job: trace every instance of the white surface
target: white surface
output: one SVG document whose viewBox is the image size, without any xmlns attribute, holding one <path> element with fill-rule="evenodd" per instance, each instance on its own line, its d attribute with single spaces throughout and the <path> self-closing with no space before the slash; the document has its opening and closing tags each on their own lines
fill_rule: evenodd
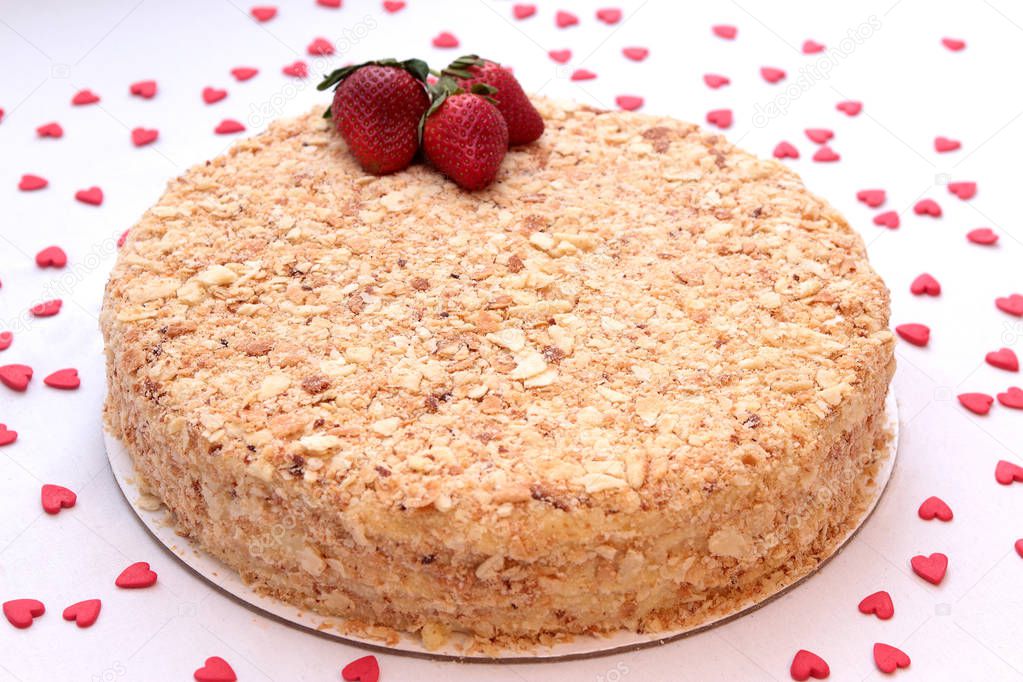
<svg viewBox="0 0 1023 682">
<path fill-rule="evenodd" d="M 994 310 L 994 297 L 1022 291 L 1018 159 L 1023 146 L 1023 91 L 1018 86 L 1023 54 L 1023 7 L 1009 0 L 962 2 L 899 1 L 762 3 L 542 2 L 536 18 L 510 24 L 511 1 L 414 1 L 399 15 L 383 15 L 376 0 L 348 0 L 340 12 L 316 7 L 311 0 L 281 1 L 281 15 L 258 26 L 227 0 L 60 2 L 56 0 L 0 0 L 0 106 L 8 112 L 0 125 L 0 325 L 17 336 L 0 361 L 32 364 L 37 378 L 24 396 L 0 388 L 0 421 L 21 432 L 17 444 L 0 449 L 0 596 L 41 598 L 49 612 L 25 632 L 0 624 L 0 682 L 48 680 L 187 680 L 210 654 L 226 657 L 242 680 L 337 680 L 341 666 L 364 652 L 268 620 L 222 596 L 164 554 L 125 505 L 106 460 L 98 422 L 104 379 L 96 318 L 115 238 L 158 198 L 167 179 L 224 149 L 233 140 L 210 133 L 223 117 L 237 118 L 256 131 L 272 116 L 302 112 L 324 97 L 279 74 L 317 34 L 340 41 L 343 29 L 375 23 L 337 62 L 418 54 L 441 65 L 461 51 L 432 50 L 428 39 L 442 29 L 457 33 L 464 47 L 513 64 L 527 89 L 612 106 L 615 94 L 643 94 L 647 111 L 700 121 L 707 110 L 731 105 L 737 118 L 727 137 L 765 156 L 781 138 L 797 144 L 804 158 L 793 163 L 812 188 L 832 201 L 866 237 L 873 261 L 893 290 L 893 322 L 925 322 L 934 330 L 929 349 L 899 345 L 896 385 L 904 421 L 899 467 L 878 510 L 847 550 L 809 582 L 746 618 L 664 647 L 571 664 L 494 665 L 472 669 L 478 679 L 505 681 L 785 680 L 794 651 L 808 647 L 829 660 L 833 681 L 881 677 L 870 658 L 875 640 L 901 646 L 914 661 L 898 678 L 927 680 L 1003 680 L 1023 678 L 1023 648 L 1019 648 L 1023 563 L 1011 546 L 1023 533 L 1023 487 L 994 484 L 996 460 L 1021 461 L 1022 414 L 996 406 L 986 419 L 963 412 L 954 394 L 973 389 L 994 394 L 1021 379 L 983 364 L 984 352 L 1008 345 L 1023 353 L 1023 321 Z M 793 49 L 809 37 L 833 46 L 873 16 L 878 27 L 835 62 L 827 78 L 810 78 L 783 114 L 757 129 L 752 115 L 819 58 Z M 459 665 L 383 655 L 383 682 L 450 678 Z M 903 224 L 897 232 L 874 227 L 855 190 L 884 187 Z M 941 587 L 930 586 L 911 574 L 909 557 L 938 550 L 950 555 L 951 568 Z M 118 591 L 111 582 L 125 564 L 152 560 L 161 580 L 148 591 Z M 53 517 L 42 514 L 37 495 L 42 482 L 62 483 L 79 492 L 79 506 Z M 839 164 L 813 164 L 803 127 L 834 128 Z M 105 600 L 99 623 L 84 631 L 60 619 L 62 607 L 90 596 Z M 856 612 L 858 599 L 880 588 L 892 592 L 897 615 L 886 623 Z M 951 524 L 919 521 L 916 506 L 932 493 L 943 497 L 957 513 Z M 50 243 L 64 246 L 72 261 L 63 272 L 36 269 L 32 255 Z M 51 370 L 78 367 L 84 386 L 74 393 L 52 391 L 40 382 Z M 945 289 L 941 299 L 911 297 L 908 283 L 923 270 L 936 275 Z M 30 305 L 55 295 L 66 299 L 61 315 L 39 321 L 22 316 Z M 963 234 L 979 225 L 995 228 L 1003 238 L 994 250 L 966 244 Z M 940 186 L 946 178 L 980 182 L 978 197 L 964 204 Z M 138 125 L 160 128 L 160 141 L 142 150 L 129 145 L 129 129 Z M 605 4 L 623 6 L 627 19 L 615 28 L 594 21 L 593 9 Z M 938 200 L 946 214 L 939 220 L 914 216 L 910 207 L 922 195 Z M 129 82 L 157 78 L 161 94 L 149 101 L 127 96 Z M 51 187 L 31 195 L 13 189 L 26 171 L 47 176 Z M 107 194 L 100 209 L 74 202 L 74 191 L 96 184 Z M 55 119 L 66 128 L 63 140 L 36 140 L 33 128 Z M 83 86 L 103 96 L 101 106 L 73 108 L 68 99 Z M 935 134 L 960 138 L 964 150 L 939 156 L 930 145 Z M 199 97 L 206 84 L 229 88 L 229 99 L 207 108 Z M 582 24 L 563 31 L 553 27 L 554 10 L 576 10 Z M 734 43 L 717 39 L 708 30 L 713 23 L 735 23 L 741 31 Z M 772 87 L 758 77 L 764 65 L 786 68 L 790 79 Z M 865 112 L 851 119 L 833 109 L 845 97 L 864 100 Z M 642 65 L 622 59 L 620 47 L 636 44 L 652 48 Z M 549 62 L 543 50 L 567 47 L 576 55 L 566 69 Z M 713 92 L 700 81 L 706 71 L 729 75 L 734 84 Z M 236 84 L 227 71 L 241 64 L 262 69 L 252 82 Z M 600 74 L 595 81 L 571 83 L 566 74 L 582 65 Z M 967 39 L 968 49 L 954 54 L 938 44 L 943 35 Z"/>
</svg>

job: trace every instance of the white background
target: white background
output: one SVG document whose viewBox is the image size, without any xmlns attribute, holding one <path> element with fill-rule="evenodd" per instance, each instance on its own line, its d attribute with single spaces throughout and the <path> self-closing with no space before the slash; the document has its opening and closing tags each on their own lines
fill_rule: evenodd
<svg viewBox="0 0 1023 682">
<path fill-rule="evenodd" d="M 473 667 L 381 655 L 382 680 L 785 680 L 795 650 L 812 649 L 830 662 L 833 681 L 879 677 L 870 654 L 875 640 L 899 646 L 913 658 L 899 678 L 926 680 L 1006 680 L 1023 678 L 1023 561 L 1011 547 L 1023 533 L 1023 485 L 998 486 L 992 476 L 997 459 L 1020 462 L 1023 414 L 996 405 L 986 418 L 966 413 L 954 400 L 961 391 L 1001 392 L 1021 379 L 983 364 L 984 353 L 1008 345 L 1023 354 L 1023 321 L 995 310 L 994 297 L 1022 291 L 1019 158 L 1023 148 L 1023 6 L 1011 0 L 836 2 L 607 2 L 626 11 L 617 27 L 596 22 L 593 2 L 540 2 L 537 15 L 520 23 L 506 0 L 412 1 L 398 14 L 385 14 L 376 0 L 347 0 L 341 11 L 317 7 L 312 0 L 283 0 L 277 19 L 257 25 L 237 0 L 106 0 L 91 2 L 0 0 L 0 235 L 0 329 L 14 330 L 15 340 L 0 362 L 30 364 L 37 376 L 24 396 L 0 387 L 0 421 L 21 434 L 16 444 L 0 449 L 0 600 L 29 596 L 46 602 L 47 614 L 24 632 L 0 622 L 0 681 L 72 680 L 188 680 L 208 655 L 227 658 L 242 680 L 337 680 L 342 665 L 365 652 L 263 618 L 229 600 L 193 576 L 155 544 L 125 503 L 109 471 L 99 431 L 104 369 L 96 321 L 105 277 L 114 259 L 113 240 L 158 198 L 167 180 L 223 150 L 232 140 L 211 133 L 221 118 L 234 117 L 256 132 L 274 117 L 302 112 L 327 98 L 279 71 L 297 58 L 310 62 L 312 77 L 349 60 L 420 55 L 438 65 L 471 50 L 512 65 L 528 90 L 610 107 L 620 93 L 645 96 L 644 110 L 701 122 L 709 109 L 732 107 L 736 117 L 728 138 L 765 156 L 784 138 L 803 154 L 794 164 L 811 188 L 838 206 L 867 240 L 873 262 L 893 291 L 893 323 L 922 322 L 933 327 L 926 350 L 899 343 L 897 386 L 903 430 L 899 462 L 889 491 L 862 534 L 815 578 L 775 603 L 737 622 L 662 648 L 577 663 Z M 903 226 L 894 232 L 875 226 L 855 191 L 883 187 Z M 950 556 L 950 571 L 939 588 L 926 584 L 909 571 L 910 556 L 938 551 Z M 148 559 L 161 579 L 146 591 L 117 591 L 112 580 L 125 565 Z M 41 513 L 40 484 L 59 483 L 79 492 L 79 505 L 54 517 Z M 105 602 L 98 624 L 85 631 L 61 620 L 63 606 L 94 596 Z M 857 601 L 880 588 L 892 592 L 897 614 L 887 623 L 857 613 Z M 814 164 L 806 127 L 832 128 L 839 163 Z M 956 511 L 952 524 L 919 521 L 915 508 L 929 495 L 941 495 Z M 42 376 L 62 367 L 78 367 L 84 385 L 75 393 L 43 387 Z M 34 253 L 53 243 L 64 247 L 71 261 L 62 272 L 35 268 Z M 938 299 L 911 297 L 908 283 L 924 270 L 938 277 L 945 291 Z M 344 53 L 321 63 L 303 53 L 317 35 L 344 47 Z M 55 296 L 66 302 L 57 318 L 26 318 L 27 307 Z M 982 225 L 996 230 L 1002 238 L 995 248 L 967 244 L 964 233 Z M 963 203 L 943 187 L 949 179 L 979 182 L 978 197 Z M 51 187 L 35 194 L 15 190 L 21 173 L 43 174 Z M 914 216 L 911 207 L 922 196 L 938 200 L 945 214 L 939 219 Z M 160 93 L 150 101 L 128 96 L 130 82 L 156 78 Z M 96 185 L 107 194 L 102 208 L 74 202 L 74 191 Z M 160 129 L 157 144 L 133 148 L 128 131 L 137 126 Z M 458 50 L 433 50 L 429 39 L 441 30 L 453 31 L 463 42 Z M 99 106 L 70 107 L 70 97 L 85 86 L 102 96 Z M 937 134 L 963 140 L 962 151 L 938 155 L 931 144 Z M 63 140 L 36 139 L 34 128 L 54 120 L 64 125 Z M 771 86 L 757 75 L 761 65 L 784 68 L 789 79 Z M 199 94 L 207 85 L 228 88 L 228 99 L 207 107 Z M 850 119 L 833 107 L 847 97 L 864 101 L 864 113 Z M 556 9 L 575 10 L 581 25 L 561 30 L 553 25 Z M 643 64 L 623 59 L 622 46 L 649 46 L 651 55 Z M 709 32 L 715 22 L 739 26 L 737 41 L 720 40 Z M 228 70 L 241 64 L 262 70 L 248 83 L 235 83 Z M 833 48 L 827 55 L 802 55 L 798 48 L 809 37 Z M 701 82 L 704 72 L 728 75 L 733 85 L 714 91 Z M 754 126 L 754 112 L 774 101 L 785 113 Z M 572 49 L 573 61 L 561 68 L 546 56 L 546 49 Z M 967 40 L 967 49 L 953 54 L 938 42 L 946 35 Z M 582 66 L 599 74 L 596 80 L 571 83 L 567 74 Z"/>
</svg>

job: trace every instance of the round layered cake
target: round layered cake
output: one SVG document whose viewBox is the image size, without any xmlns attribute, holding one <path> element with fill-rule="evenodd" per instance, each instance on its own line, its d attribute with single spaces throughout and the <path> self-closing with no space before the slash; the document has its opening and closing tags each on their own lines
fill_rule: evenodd
<svg viewBox="0 0 1023 682">
<path fill-rule="evenodd" d="M 107 424 L 131 454 L 141 487 L 165 503 L 180 530 L 266 594 L 341 620 L 345 627 L 413 631 L 434 648 L 454 632 L 502 642 L 543 642 L 566 635 L 624 630 L 649 632 L 692 627 L 762 598 L 816 568 L 861 519 L 885 447 L 884 404 L 894 365 L 887 288 L 868 264 L 862 241 L 832 207 L 806 190 L 796 174 L 678 120 L 537 100 L 548 130 L 537 143 L 510 151 L 494 186 L 467 194 L 423 164 L 384 178 L 364 175 L 318 112 L 280 123 L 177 178 L 130 232 L 108 284 L 102 318 L 108 361 Z"/>
</svg>

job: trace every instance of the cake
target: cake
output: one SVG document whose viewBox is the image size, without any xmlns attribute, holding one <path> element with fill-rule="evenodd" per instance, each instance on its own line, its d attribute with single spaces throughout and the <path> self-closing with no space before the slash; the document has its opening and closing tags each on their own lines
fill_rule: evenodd
<svg viewBox="0 0 1023 682">
<path fill-rule="evenodd" d="M 536 100 L 548 129 L 537 143 L 509 151 L 496 184 L 482 192 L 466 193 L 423 164 L 383 178 L 363 174 L 318 112 L 280 122 L 170 182 L 164 195 L 131 230 L 108 283 L 101 319 L 108 365 L 107 427 L 126 445 L 142 488 L 166 504 L 178 529 L 265 594 L 337 619 L 341 628 L 416 633 L 431 648 L 457 633 L 482 641 L 527 647 L 583 633 L 660 632 L 696 626 L 763 598 L 815 569 L 860 521 L 885 452 L 884 403 L 894 366 L 888 292 L 867 261 L 863 242 L 833 208 L 805 189 L 797 175 L 773 160 L 760 160 L 694 125 L 673 119 Z"/>
</svg>

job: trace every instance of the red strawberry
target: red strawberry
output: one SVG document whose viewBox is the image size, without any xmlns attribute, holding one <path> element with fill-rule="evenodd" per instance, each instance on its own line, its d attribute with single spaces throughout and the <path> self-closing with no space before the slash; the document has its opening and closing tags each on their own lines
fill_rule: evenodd
<svg viewBox="0 0 1023 682">
<path fill-rule="evenodd" d="M 412 59 L 401 62 L 388 59 L 338 69 L 326 77 L 318 86 L 319 91 L 336 86 L 333 103 L 325 116 L 331 116 L 337 129 L 364 170 L 373 174 L 381 175 L 403 170 L 410 165 L 418 149 L 420 122 L 430 103 L 425 84 L 428 68 L 424 61 Z"/>
<path fill-rule="evenodd" d="M 504 118 L 508 128 L 509 143 L 513 146 L 528 144 L 539 138 L 544 130 L 544 121 L 527 96 L 519 83 L 510 70 L 494 62 L 482 59 L 475 55 L 466 55 L 452 62 L 443 73 L 453 78 L 459 87 L 470 93 L 475 84 L 482 83 L 496 89 L 492 96 L 497 108 Z"/>
<path fill-rule="evenodd" d="M 463 92 L 450 77 L 443 76 L 435 87 L 436 98 L 427 113 L 423 127 L 423 148 L 427 158 L 436 168 L 464 189 L 471 191 L 484 188 L 495 179 L 508 147 L 509 137 L 508 126 L 497 107 L 480 94 L 494 90 L 485 85 L 476 83 L 472 92 Z"/>
</svg>

